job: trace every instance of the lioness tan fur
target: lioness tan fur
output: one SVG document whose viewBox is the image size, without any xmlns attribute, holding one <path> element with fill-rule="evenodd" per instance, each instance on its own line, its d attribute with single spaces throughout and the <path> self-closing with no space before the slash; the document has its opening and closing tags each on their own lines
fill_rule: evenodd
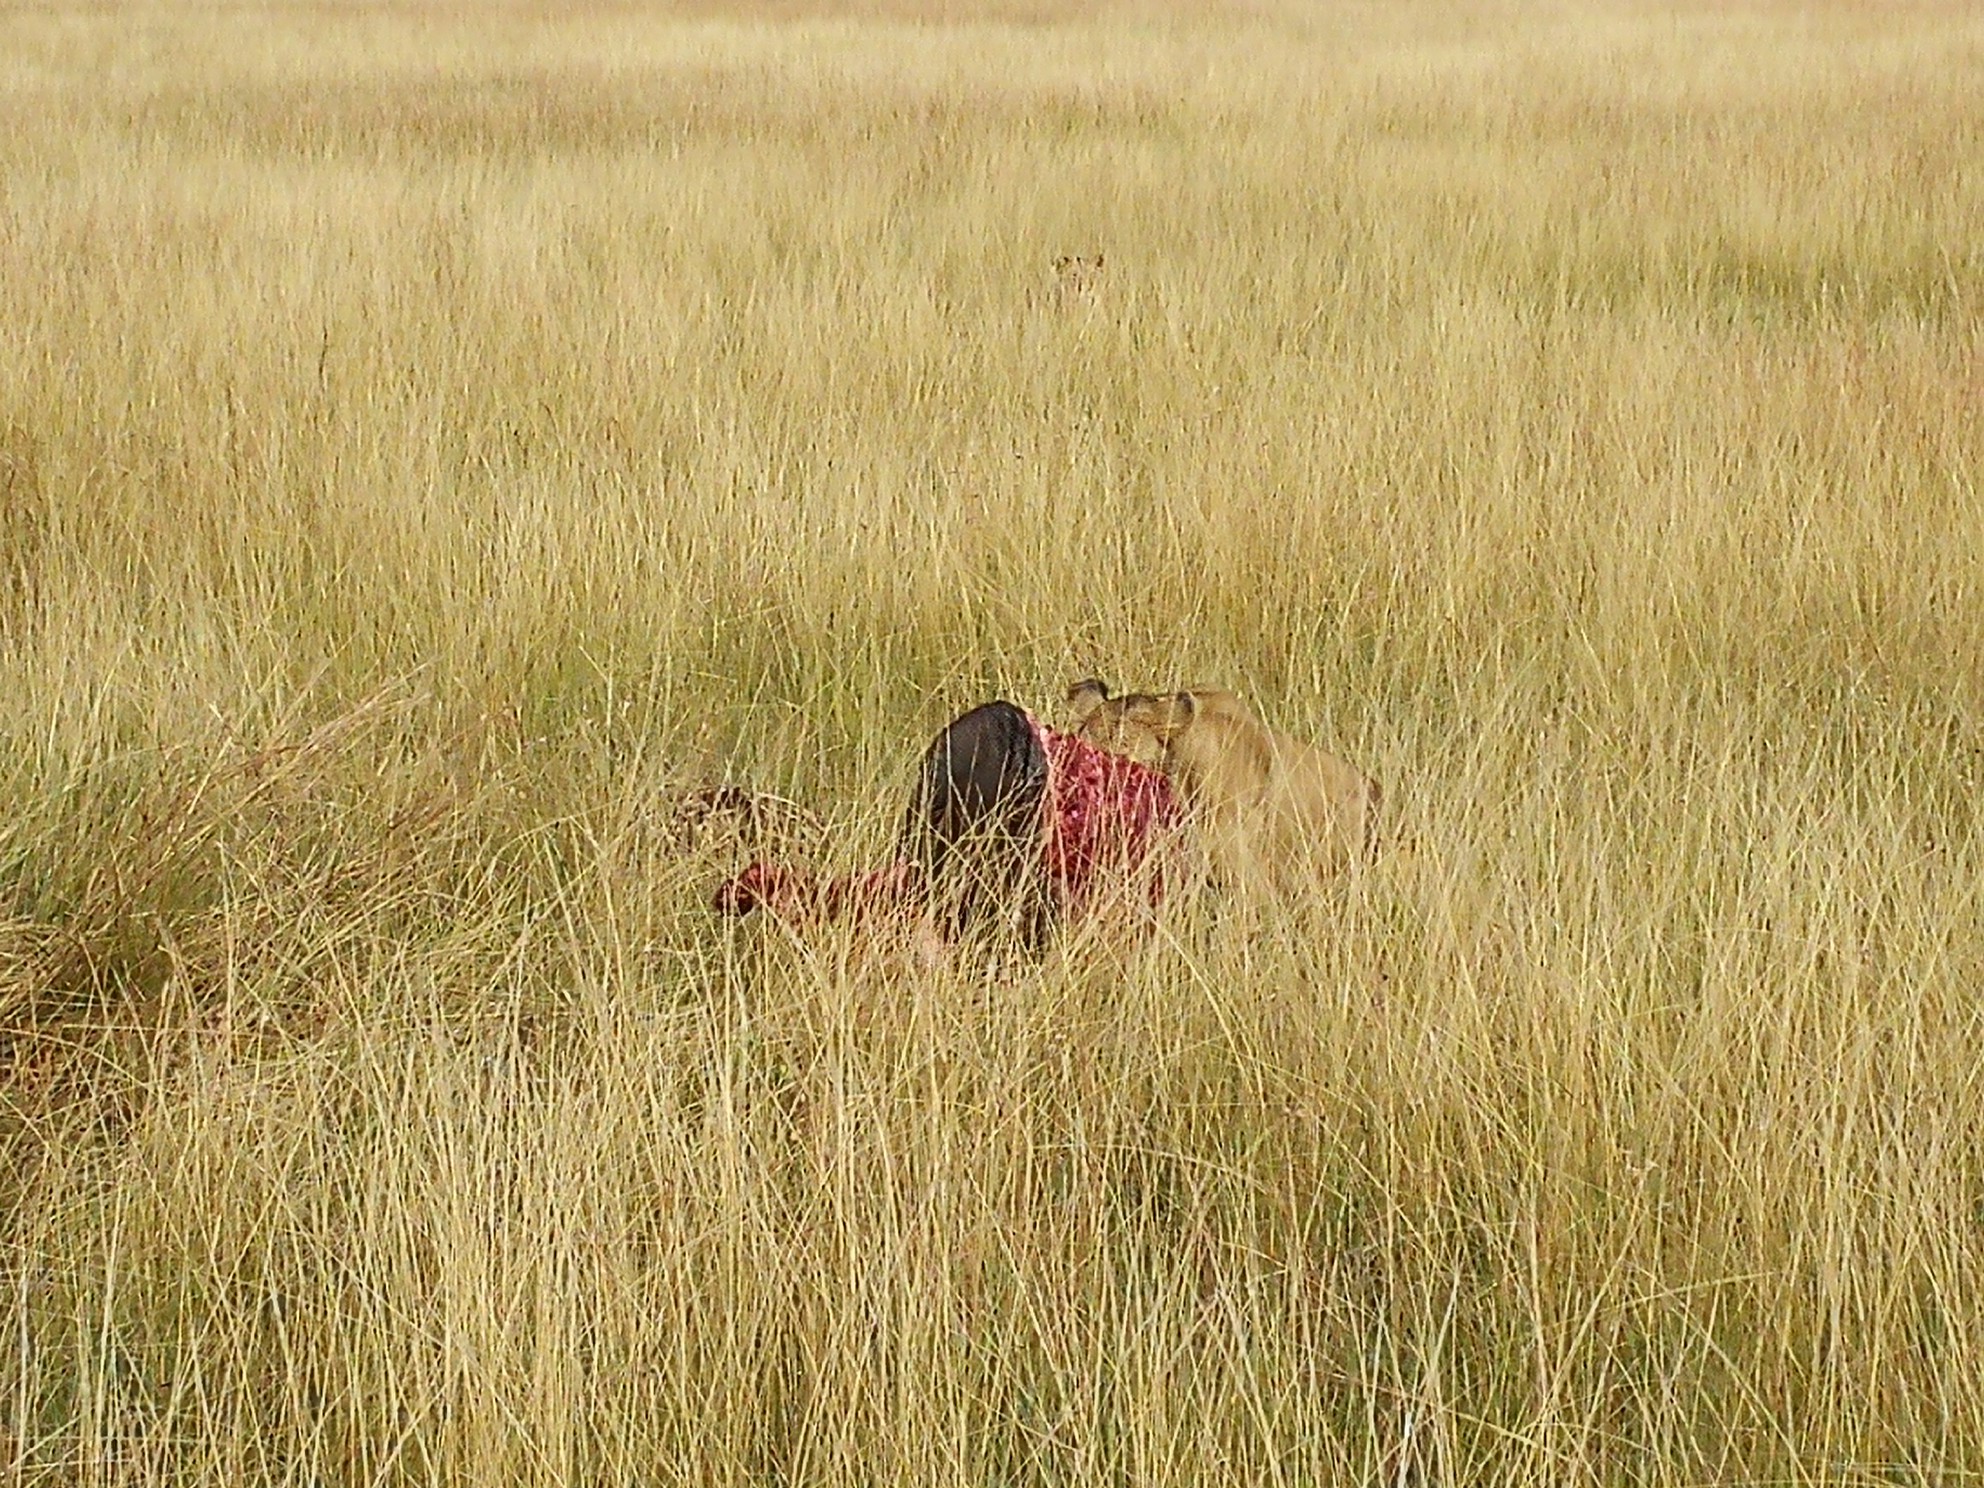
<svg viewBox="0 0 1984 1488">
<path fill-rule="evenodd" d="M 1374 850 L 1380 784 L 1336 756 L 1263 723 L 1243 698 L 1225 688 L 1193 687 L 1169 693 L 1110 696 L 1106 685 L 1092 679 L 1076 684 L 1068 693 L 1080 735 L 1100 747 L 1157 762 L 1176 783 L 1190 805 L 1211 864 L 1229 878 L 1287 885 L 1306 870 L 1333 872 Z"/>
</svg>

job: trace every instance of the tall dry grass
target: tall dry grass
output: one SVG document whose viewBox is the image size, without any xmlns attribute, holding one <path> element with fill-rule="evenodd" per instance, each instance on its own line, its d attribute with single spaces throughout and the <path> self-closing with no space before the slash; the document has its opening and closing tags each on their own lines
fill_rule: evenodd
<svg viewBox="0 0 1984 1488">
<path fill-rule="evenodd" d="M 0 14 L 0 1273 L 0 1470 L 9 1482 L 1949 1482 L 1984 1469 L 1983 819 L 1984 23 L 1966 6 L 1564 7 L 1002 7 L 20 6 Z M 1036 969 L 918 973 L 841 938 L 730 934 L 703 907 L 730 849 L 674 832 L 674 791 L 734 779 L 822 806 L 841 862 L 881 851 L 916 748 L 949 713 L 994 694 L 1042 707 L 1092 671 L 1124 684 L 1223 680 L 1382 777 L 1401 849 L 1307 904 L 1182 907 L 1149 942 L 1085 930 Z M 1067 251 L 1107 253 L 1099 294 L 1062 303 L 1047 264 Z"/>
</svg>

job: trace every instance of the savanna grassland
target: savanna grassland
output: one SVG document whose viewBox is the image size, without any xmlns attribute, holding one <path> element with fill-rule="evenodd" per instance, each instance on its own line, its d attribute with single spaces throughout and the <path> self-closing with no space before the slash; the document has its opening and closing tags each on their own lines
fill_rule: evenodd
<svg viewBox="0 0 1984 1488">
<path fill-rule="evenodd" d="M 1173 1484 L 1951 1483 L 1984 1467 L 1984 16 L 1966 4 L 657 6 L 53 4 L 0 10 L 0 1482 L 50 1483 Z M 1389 844 L 1375 865 L 1292 905 L 1192 899 L 1146 938 L 1088 926 L 1037 965 L 926 967 L 866 938 L 718 925 L 708 895 L 749 844 L 677 820 L 682 792 L 728 781 L 808 802 L 833 830 L 777 850 L 851 866 L 885 852 L 917 749 L 947 716 L 996 695 L 1054 714 L 1067 682 L 1094 672 L 1124 686 L 1223 681 L 1386 782 Z M 1105 253 L 1092 294 L 1056 291 L 1055 254 Z"/>
</svg>

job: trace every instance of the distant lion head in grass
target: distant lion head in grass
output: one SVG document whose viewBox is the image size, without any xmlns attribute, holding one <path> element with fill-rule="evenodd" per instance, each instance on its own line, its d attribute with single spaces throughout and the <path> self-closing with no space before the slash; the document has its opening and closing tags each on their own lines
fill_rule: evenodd
<svg viewBox="0 0 1984 1488">
<path fill-rule="evenodd" d="M 1067 693 L 1079 736 L 1106 750 L 1157 762 L 1179 787 L 1196 820 L 1209 860 L 1227 876 L 1291 882 L 1305 865 L 1322 872 L 1336 870 L 1374 851 L 1380 784 L 1338 757 L 1261 722 L 1245 699 L 1224 688 L 1196 686 L 1165 693 L 1112 694 L 1104 682 L 1085 678 Z"/>
<path fill-rule="evenodd" d="M 1055 256 L 1053 260 L 1053 295 L 1056 303 L 1064 307 L 1093 302 L 1099 299 L 1104 281 L 1105 257 L 1102 253 Z"/>
</svg>

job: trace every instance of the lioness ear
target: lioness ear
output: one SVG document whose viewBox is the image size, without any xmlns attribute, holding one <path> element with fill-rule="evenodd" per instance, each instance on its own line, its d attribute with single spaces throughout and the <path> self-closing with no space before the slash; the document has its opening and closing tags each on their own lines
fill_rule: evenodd
<svg viewBox="0 0 1984 1488">
<path fill-rule="evenodd" d="M 1110 695 L 1106 684 L 1097 679 L 1091 678 L 1074 683 L 1068 690 L 1066 699 L 1072 710 L 1074 720 L 1077 728 L 1086 722 Z"/>
<path fill-rule="evenodd" d="M 1182 694 L 1189 695 L 1196 711 L 1194 716 L 1219 715 L 1249 721 L 1254 719 L 1253 710 L 1245 700 L 1229 689 L 1210 686 L 1194 686 L 1180 690 Z"/>
</svg>

